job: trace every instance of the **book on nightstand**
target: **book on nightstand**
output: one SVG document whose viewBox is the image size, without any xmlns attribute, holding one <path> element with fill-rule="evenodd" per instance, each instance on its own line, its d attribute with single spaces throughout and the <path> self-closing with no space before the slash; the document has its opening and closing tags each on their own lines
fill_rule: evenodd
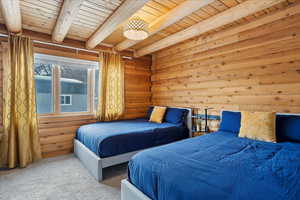
<svg viewBox="0 0 300 200">
<path fill-rule="evenodd" d="M 193 132 L 192 136 L 195 137 L 207 134 L 214 132 L 212 131 L 207 131 L 209 132 L 203 131 L 197 131 Z"/>
</svg>

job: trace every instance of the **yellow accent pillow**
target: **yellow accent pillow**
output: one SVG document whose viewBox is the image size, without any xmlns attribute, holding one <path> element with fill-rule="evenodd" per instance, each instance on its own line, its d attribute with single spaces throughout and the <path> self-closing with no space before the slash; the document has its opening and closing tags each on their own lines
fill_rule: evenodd
<svg viewBox="0 0 300 200">
<path fill-rule="evenodd" d="M 239 137 L 243 137 L 258 140 L 269 142 L 276 142 L 275 125 L 275 113 L 271 112 L 252 112 L 242 111 L 241 114 L 241 126 L 239 134 Z"/>
<path fill-rule="evenodd" d="M 151 122 L 162 123 L 162 122 L 164 118 L 165 113 L 167 108 L 165 107 L 155 106 L 151 114 L 150 119 L 149 121 Z"/>
</svg>

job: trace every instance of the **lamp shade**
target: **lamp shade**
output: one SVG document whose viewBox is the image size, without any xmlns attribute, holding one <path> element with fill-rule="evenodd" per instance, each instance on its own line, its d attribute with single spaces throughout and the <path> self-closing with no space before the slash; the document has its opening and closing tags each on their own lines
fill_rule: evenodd
<svg viewBox="0 0 300 200">
<path fill-rule="evenodd" d="M 139 18 L 133 18 L 129 20 L 129 22 L 125 25 L 123 35 L 127 38 L 131 40 L 143 40 L 147 38 L 149 34 L 148 33 L 148 23 L 143 20 Z"/>
</svg>

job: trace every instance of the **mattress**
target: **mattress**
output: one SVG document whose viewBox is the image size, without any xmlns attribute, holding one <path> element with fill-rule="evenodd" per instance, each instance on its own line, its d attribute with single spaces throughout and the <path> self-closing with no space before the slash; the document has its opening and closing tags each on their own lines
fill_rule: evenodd
<svg viewBox="0 0 300 200">
<path fill-rule="evenodd" d="M 185 125 L 179 124 L 175 124 L 163 122 L 162 124 L 149 122 L 147 119 L 139 118 L 141 119 L 125 120 L 109 122 L 99 122 L 81 126 L 77 131 L 76 135 L 76 139 L 78 140 L 93 152 L 97 155 L 102 158 L 113 156 L 133 151 L 140 150 L 159 145 L 165 144 L 183 139 L 188 137 L 188 130 Z"/>
<path fill-rule="evenodd" d="M 278 143 L 271 143 L 240 138 L 235 134 L 227 132 L 218 132 L 209 134 L 146 150 L 135 155 L 129 163 L 128 170 L 129 181 L 150 198 L 154 200 L 196 200 L 201 199 L 218 200 L 222 199 L 239 200 L 266 200 L 270 199 L 275 200 L 293 200 L 300 199 L 300 144 L 288 142 Z"/>
</svg>

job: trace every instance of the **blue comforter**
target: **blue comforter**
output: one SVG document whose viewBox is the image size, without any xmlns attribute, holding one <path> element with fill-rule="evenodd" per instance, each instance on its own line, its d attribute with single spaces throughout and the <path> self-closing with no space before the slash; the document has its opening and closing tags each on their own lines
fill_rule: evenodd
<svg viewBox="0 0 300 200">
<path fill-rule="evenodd" d="M 139 150 L 180 140 L 188 137 L 188 129 L 184 126 L 182 124 L 162 123 L 161 124 L 149 122 L 148 120 L 140 118 L 142 119 L 127 120 L 108 122 L 100 122 L 86 125 L 82 126 L 77 130 L 76 139 L 82 143 L 88 148 L 100 157 L 103 158 L 133 151 Z"/>
<path fill-rule="evenodd" d="M 239 138 L 234 134 L 226 132 L 218 132 L 146 150 L 133 157 L 129 164 L 129 180 L 141 191 L 154 200 L 245 200 L 293 200 L 300 199 L 300 144 L 294 143 L 270 143 L 257 141 L 243 138 Z"/>
</svg>

